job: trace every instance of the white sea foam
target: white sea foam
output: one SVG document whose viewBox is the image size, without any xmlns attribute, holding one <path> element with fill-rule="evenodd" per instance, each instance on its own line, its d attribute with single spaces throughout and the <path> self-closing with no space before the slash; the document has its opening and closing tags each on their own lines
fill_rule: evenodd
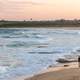
<svg viewBox="0 0 80 80">
<path fill-rule="evenodd" d="M 8 71 L 9 67 L 7 66 L 0 66 L 0 74 L 6 73 Z"/>
</svg>

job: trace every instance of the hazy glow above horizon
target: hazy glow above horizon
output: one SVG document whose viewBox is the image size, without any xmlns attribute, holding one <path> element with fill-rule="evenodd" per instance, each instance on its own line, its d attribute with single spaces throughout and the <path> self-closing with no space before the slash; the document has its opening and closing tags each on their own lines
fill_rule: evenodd
<svg viewBox="0 0 80 80">
<path fill-rule="evenodd" d="M 80 5 L 80 0 L 0 0 L 0 18 L 3 19 L 19 19 L 17 20 L 26 19 L 31 19 L 29 18 L 38 19 L 36 20 L 41 19 L 57 19 L 62 18 L 69 19 L 76 18 L 80 18 L 80 9 L 79 11 Z"/>
</svg>

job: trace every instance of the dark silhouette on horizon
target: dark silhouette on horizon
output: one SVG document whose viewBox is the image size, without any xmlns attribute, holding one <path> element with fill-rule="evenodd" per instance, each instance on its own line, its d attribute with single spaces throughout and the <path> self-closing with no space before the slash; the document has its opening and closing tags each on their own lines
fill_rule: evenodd
<svg viewBox="0 0 80 80">
<path fill-rule="evenodd" d="M 37 21 L 33 21 L 32 18 L 28 21 L 27 20 L 19 21 L 14 21 L 4 20 L 0 20 L 0 27 L 80 27 L 80 20 L 76 19 L 72 20 L 67 20 L 63 19 L 55 20 L 45 20 Z"/>
</svg>

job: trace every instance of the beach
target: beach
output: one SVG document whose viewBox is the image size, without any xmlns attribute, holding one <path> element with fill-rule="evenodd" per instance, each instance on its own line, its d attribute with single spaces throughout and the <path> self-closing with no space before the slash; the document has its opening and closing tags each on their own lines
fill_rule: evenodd
<svg viewBox="0 0 80 80">
<path fill-rule="evenodd" d="M 40 74 L 34 76 L 30 78 L 24 79 L 22 80 L 80 80 L 80 74 L 79 76 L 80 72 L 80 68 L 78 68 L 78 66 L 77 62 L 73 63 L 70 63 L 64 64 L 61 66 L 48 68 L 48 69 Z M 68 65 L 69 66 L 64 66 L 64 65 Z"/>
<path fill-rule="evenodd" d="M 39 74 L 31 76 L 32 77 L 27 76 L 23 76 L 18 78 L 12 79 L 15 80 L 80 80 L 80 74 L 79 76 L 80 72 L 80 68 L 78 67 L 78 63 L 77 62 L 73 62 L 71 63 L 66 63 L 59 65 L 55 67 L 50 67 L 45 70 L 40 72 Z"/>
<path fill-rule="evenodd" d="M 80 35 L 80 13 L 79 9 L 80 5 L 80 0 L 0 0 L 0 45 L 0 80 L 80 80 Z"/>
</svg>

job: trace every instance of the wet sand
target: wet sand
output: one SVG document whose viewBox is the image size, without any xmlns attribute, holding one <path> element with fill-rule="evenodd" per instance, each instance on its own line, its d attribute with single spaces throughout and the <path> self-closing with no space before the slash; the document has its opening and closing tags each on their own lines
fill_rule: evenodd
<svg viewBox="0 0 80 80">
<path fill-rule="evenodd" d="M 43 74 L 38 75 L 28 79 L 23 79 L 26 80 L 80 80 L 80 69 L 78 68 L 74 68 L 70 69 L 66 69 L 52 72 L 48 72 Z"/>
<path fill-rule="evenodd" d="M 48 68 L 47 71 L 43 72 L 44 73 L 39 74 L 27 79 L 23 79 L 26 80 L 80 80 L 80 68 L 78 68 L 78 64 L 76 63 L 68 63 L 70 64 L 65 64 L 61 66 L 53 68 L 52 66 L 52 68 Z M 64 66 L 64 65 L 68 65 L 69 66 Z"/>
<path fill-rule="evenodd" d="M 56 67 L 48 67 L 46 70 L 42 71 L 38 74 L 31 77 L 27 76 L 23 76 L 18 78 L 12 79 L 15 80 L 80 80 L 80 68 L 78 67 L 78 63 L 76 62 L 72 63 L 70 63 L 62 64 Z"/>
</svg>

